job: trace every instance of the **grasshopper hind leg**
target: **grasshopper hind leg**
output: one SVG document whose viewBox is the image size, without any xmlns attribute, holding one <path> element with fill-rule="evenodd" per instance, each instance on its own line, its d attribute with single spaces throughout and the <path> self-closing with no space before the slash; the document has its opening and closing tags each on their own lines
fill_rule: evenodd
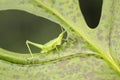
<svg viewBox="0 0 120 80">
<path fill-rule="evenodd" d="M 27 59 L 33 59 L 33 55 L 29 45 L 30 41 L 28 41 L 27 39 L 26 44 L 31 56 L 32 57 Z"/>
</svg>

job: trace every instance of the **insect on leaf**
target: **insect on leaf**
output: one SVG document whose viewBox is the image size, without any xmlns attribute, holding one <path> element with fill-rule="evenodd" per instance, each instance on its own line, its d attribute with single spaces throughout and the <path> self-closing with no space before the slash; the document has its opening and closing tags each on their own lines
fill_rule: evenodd
<svg viewBox="0 0 120 80">
<path fill-rule="evenodd" d="M 29 54 L 20 54 L 13 52 L 7 51 L 1 48 L 0 49 L 0 60 L 1 58 L 0 65 L 1 63 L 0 70 L 0 76 L 1 80 L 9 80 L 7 79 L 16 80 L 33 80 L 34 79 L 39 80 L 37 79 L 46 80 L 120 80 L 120 36 L 120 27 L 120 16 L 119 18 L 120 10 L 120 1 L 118 0 L 103 0 L 103 3 L 101 16 L 99 24 L 96 29 L 92 29 L 88 27 L 81 12 L 79 5 L 79 0 L 13 0 L 0 0 L 0 10 L 8 10 L 13 9 L 25 11 L 41 17 L 43 17 L 60 25 L 64 28 L 68 35 L 68 42 L 65 43 L 61 45 L 62 47 L 62 51 L 58 54 L 62 55 L 59 57 L 51 50 L 51 54 L 33 54 L 34 57 L 35 55 L 34 64 L 37 64 L 37 66 L 31 65 L 31 62 L 27 61 L 27 56 L 28 58 Z M 70 39 L 71 38 L 77 42 L 72 43 Z M 57 40 L 54 40 L 59 43 L 61 39 Z M 52 49 L 50 46 L 49 49 Z M 56 47 L 57 43 L 55 43 Z M 20 64 L 22 65 L 17 65 Z"/>
<path fill-rule="evenodd" d="M 51 40 L 45 44 L 44 45 L 32 42 L 28 40 L 27 39 L 26 44 L 31 55 L 33 58 L 32 52 L 29 45 L 30 44 L 40 49 L 41 49 L 41 53 L 46 53 L 54 49 L 57 49 L 57 46 L 62 44 L 63 34 L 64 36 L 65 31 L 63 31 L 58 37 L 52 40 Z"/>
</svg>

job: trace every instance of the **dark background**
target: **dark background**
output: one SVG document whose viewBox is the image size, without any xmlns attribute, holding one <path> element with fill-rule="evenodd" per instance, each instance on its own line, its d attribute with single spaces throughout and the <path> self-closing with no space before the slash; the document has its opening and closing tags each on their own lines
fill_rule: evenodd
<svg viewBox="0 0 120 80">
<path fill-rule="evenodd" d="M 28 53 L 28 50 L 25 44 L 26 39 L 27 40 L 31 40 L 31 41 L 43 44 L 54 38 L 58 36 L 61 31 L 61 29 L 59 25 L 44 18 L 38 17 L 37 16 L 21 11 L 10 10 L 6 11 L 0 11 L 0 47 L 11 51 L 23 53 Z M 96 28 L 99 22 L 100 16 L 101 14 L 102 0 L 79 0 L 80 4 L 80 9 L 81 9 L 87 23 L 89 27 L 93 29 Z M 34 52 L 38 52 L 40 50 L 32 46 L 32 50 L 34 50 Z"/>
</svg>

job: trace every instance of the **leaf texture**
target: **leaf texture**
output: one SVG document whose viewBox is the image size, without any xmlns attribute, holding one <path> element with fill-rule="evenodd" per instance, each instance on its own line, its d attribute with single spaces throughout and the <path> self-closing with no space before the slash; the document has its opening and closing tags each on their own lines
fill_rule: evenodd
<svg viewBox="0 0 120 80">
<path fill-rule="evenodd" d="M 11 78 L 13 80 L 19 80 L 23 79 L 28 80 L 38 79 L 43 80 L 92 80 L 119 80 L 120 78 L 120 56 L 119 52 L 120 46 L 119 47 L 120 42 L 119 40 L 120 36 L 119 32 L 120 16 L 119 18 L 120 10 L 120 1 L 118 0 L 104 0 L 103 3 L 101 18 L 100 22 L 97 28 L 93 29 L 90 29 L 87 25 L 80 10 L 79 4 L 78 0 L 13 0 L 0 0 L 0 10 L 20 10 L 28 12 L 38 16 L 46 18 L 62 26 L 68 33 L 68 38 L 72 38 L 76 41 L 74 42 L 70 42 L 72 41 L 63 44 L 59 53 L 60 57 L 59 58 L 55 51 L 53 51 L 47 54 L 34 54 L 35 57 L 34 62 L 34 64 L 30 64 L 33 63 L 32 61 L 28 61 L 27 58 L 30 55 L 22 55 L 17 53 L 11 52 L 1 49 L 0 50 L 0 60 L 1 58 L 0 65 L 1 63 L 0 70 L 0 78 L 3 80 L 7 80 Z M 23 65 L 23 64 L 27 64 L 28 65 Z"/>
</svg>

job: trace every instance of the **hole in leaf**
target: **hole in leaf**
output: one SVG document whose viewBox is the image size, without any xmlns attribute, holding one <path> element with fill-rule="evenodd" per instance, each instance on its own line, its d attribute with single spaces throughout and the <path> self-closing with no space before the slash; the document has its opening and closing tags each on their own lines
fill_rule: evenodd
<svg viewBox="0 0 120 80">
<path fill-rule="evenodd" d="M 26 12 L 14 10 L 9 10 L 5 11 L 0 11 L 0 47 L 4 49 L 16 52 L 23 53 L 29 53 L 27 47 L 25 43 L 27 39 L 28 40 L 38 43 L 43 44 L 53 39 L 54 38 L 56 38 L 61 32 L 61 27 L 59 25 L 52 22 L 44 18 L 39 17 L 28 13 Z M 33 52 L 40 52 L 40 49 L 33 47 L 32 48 Z"/>
<path fill-rule="evenodd" d="M 96 28 L 99 23 L 100 19 L 102 6 L 103 0 L 79 0 L 80 8 L 86 21 L 87 25 L 91 28 Z"/>
</svg>

